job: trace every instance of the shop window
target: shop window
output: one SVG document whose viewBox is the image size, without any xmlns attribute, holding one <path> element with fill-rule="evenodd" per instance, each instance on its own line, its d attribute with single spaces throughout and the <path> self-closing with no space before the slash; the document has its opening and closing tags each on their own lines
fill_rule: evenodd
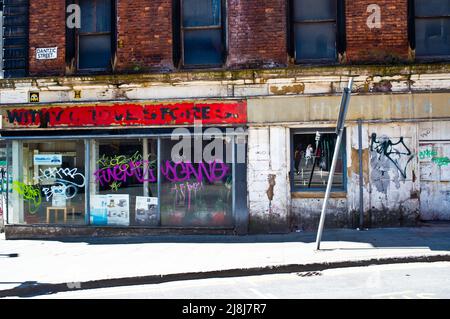
<svg viewBox="0 0 450 319">
<path fill-rule="evenodd" d="M 192 154 L 179 154 L 180 158 L 173 158 L 172 151 L 178 142 L 163 138 L 161 146 L 161 195 L 161 226 L 204 227 L 220 227 L 233 226 L 232 189 L 232 164 L 226 163 L 230 143 L 223 139 L 221 154 L 214 154 L 214 159 L 206 159 L 196 162 Z M 203 140 L 203 150 L 206 145 Z"/>
<path fill-rule="evenodd" d="M 162 137 L 133 139 L 120 139 L 106 138 L 82 140 L 11 141 L 4 154 L 0 153 L 1 194 L 7 197 L 10 224 L 87 225 L 100 226 L 189 227 L 234 227 L 236 204 L 242 210 L 246 205 L 245 163 L 232 164 L 232 156 L 242 161 L 239 151 L 246 151 L 234 143 L 235 138 L 219 136 L 212 139 L 199 139 L 199 149 L 192 145 L 177 152 L 180 141 Z M 237 199 L 233 202 L 235 184 L 241 191 Z M 233 172 L 237 170 L 240 175 L 235 182 Z M 202 153 L 198 161 L 194 152 Z M 2 206 L 0 195 L 0 210 Z"/>
<path fill-rule="evenodd" d="M 113 38 L 112 40 L 113 26 L 113 10 L 114 0 L 78 0 L 81 11 L 81 27 L 77 32 L 78 70 L 106 70 L 111 69 L 112 48 Z"/>
<path fill-rule="evenodd" d="M 182 62 L 184 66 L 192 67 L 199 66 L 221 66 L 223 59 L 224 46 L 223 35 L 223 7 L 222 0 L 180 0 L 180 6 L 181 41 L 182 47 Z"/>
<path fill-rule="evenodd" d="M 303 63 L 323 61 L 335 61 L 337 58 L 337 52 L 342 50 L 342 35 L 345 34 L 344 27 L 343 1 L 339 0 L 291 0 L 290 16 L 291 22 L 291 54 L 293 54 L 296 63 Z"/>
<path fill-rule="evenodd" d="M 84 146 L 83 141 L 66 141 L 56 140 L 54 141 L 42 141 L 24 142 L 14 141 L 12 147 L 12 165 L 7 174 L 13 177 L 7 188 L 13 191 L 9 194 L 10 210 L 15 217 L 9 221 L 14 223 L 35 224 L 85 224 L 85 192 L 86 184 Z"/>
<path fill-rule="evenodd" d="M 437 58 L 442 57 L 448 59 L 450 56 L 450 0 L 414 0 L 415 47 L 416 57 L 421 58 Z"/>
<path fill-rule="evenodd" d="M 137 139 L 135 140 L 101 140 L 93 141 L 93 156 L 91 162 L 91 174 L 90 221 L 90 225 L 141 226 L 159 226 L 159 217 L 157 181 L 157 139 Z"/>
<path fill-rule="evenodd" d="M 324 191 L 326 188 L 334 151 L 336 140 L 336 133 L 324 131 L 312 132 L 294 131 L 292 135 L 292 164 L 291 173 L 292 191 Z M 333 181 L 332 189 L 338 191 L 345 190 L 345 143 L 343 143 L 339 154 Z"/>
</svg>

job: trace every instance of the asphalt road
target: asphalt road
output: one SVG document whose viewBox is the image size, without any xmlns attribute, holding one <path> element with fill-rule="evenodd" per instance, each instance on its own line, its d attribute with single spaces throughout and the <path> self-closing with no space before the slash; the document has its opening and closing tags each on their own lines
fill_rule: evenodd
<svg viewBox="0 0 450 319">
<path fill-rule="evenodd" d="M 320 298 L 331 299 L 338 298 L 391 299 L 417 299 L 450 298 L 450 262 L 439 262 L 437 263 L 421 263 L 401 264 L 327 270 L 322 272 L 302 273 L 211 279 L 172 282 L 168 283 L 138 286 L 133 286 L 76 291 L 36 297 L 35 298 L 83 298 L 94 299 L 101 298 L 113 299 L 117 298 L 194 299 L 227 299 L 231 298 L 242 299 L 313 299 Z"/>
</svg>

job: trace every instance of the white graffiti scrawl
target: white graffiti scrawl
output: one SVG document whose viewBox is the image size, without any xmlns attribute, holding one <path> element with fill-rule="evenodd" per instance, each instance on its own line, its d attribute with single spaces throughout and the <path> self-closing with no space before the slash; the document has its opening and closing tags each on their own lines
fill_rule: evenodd
<svg viewBox="0 0 450 319">
<path fill-rule="evenodd" d="M 73 198 L 77 195 L 79 188 L 85 187 L 85 177 L 82 173 L 78 172 L 78 168 L 48 168 L 44 170 L 40 169 L 40 174 L 37 178 L 38 181 L 43 182 L 50 180 L 56 185 L 51 187 L 47 187 L 42 189 L 47 201 L 48 201 L 56 194 L 61 194 L 67 199 Z"/>
</svg>

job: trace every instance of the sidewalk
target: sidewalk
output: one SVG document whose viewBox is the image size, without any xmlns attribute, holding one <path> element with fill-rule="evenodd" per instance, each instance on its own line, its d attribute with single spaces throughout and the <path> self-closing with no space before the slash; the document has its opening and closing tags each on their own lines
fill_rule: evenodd
<svg viewBox="0 0 450 319">
<path fill-rule="evenodd" d="M 0 297 L 9 296 L 22 296 L 71 290 L 77 288 L 87 289 L 132 284 L 143 284 L 200 278 L 250 275 L 287 272 L 314 271 L 323 269 L 391 263 L 427 261 L 450 261 L 450 226 L 433 225 L 419 228 L 402 228 L 374 229 L 363 231 L 344 229 L 324 231 L 321 251 L 315 251 L 315 233 L 305 232 L 282 235 L 234 236 L 168 236 L 160 237 L 71 239 L 64 241 L 6 241 L 3 234 L 0 240 Z M 19 254 L 18 258 L 9 258 L 7 254 Z"/>
</svg>

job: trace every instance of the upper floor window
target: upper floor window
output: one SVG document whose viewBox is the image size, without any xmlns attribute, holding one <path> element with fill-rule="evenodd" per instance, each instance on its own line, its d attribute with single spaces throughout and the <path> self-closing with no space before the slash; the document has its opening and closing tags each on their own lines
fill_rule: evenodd
<svg viewBox="0 0 450 319">
<path fill-rule="evenodd" d="M 181 25 L 182 60 L 183 66 L 220 66 L 223 62 L 223 54 L 224 50 L 223 39 L 223 9 L 222 0 L 180 0 Z"/>
<path fill-rule="evenodd" d="M 111 68 L 112 49 L 113 13 L 113 0 L 79 0 L 81 12 L 81 28 L 78 30 L 77 35 L 78 68 L 80 70 L 107 70 Z"/>
<path fill-rule="evenodd" d="M 415 42 L 416 56 L 425 58 L 430 57 L 446 57 L 450 56 L 450 0 L 415 0 L 414 4 L 415 36 Z"/>
<path fill-rule="evenodd" d="M 291 28 L 292 31 L 291 44 L 296 63 L 324 61 L 333 61 L 337 59 L 338 43 L 338 34 L 342 25 L 340 14 L 342 11 L 342 2 L 339 0 L 292 0 L 291 5 L 291 19 L 292 23 Z"/>
</svg>

